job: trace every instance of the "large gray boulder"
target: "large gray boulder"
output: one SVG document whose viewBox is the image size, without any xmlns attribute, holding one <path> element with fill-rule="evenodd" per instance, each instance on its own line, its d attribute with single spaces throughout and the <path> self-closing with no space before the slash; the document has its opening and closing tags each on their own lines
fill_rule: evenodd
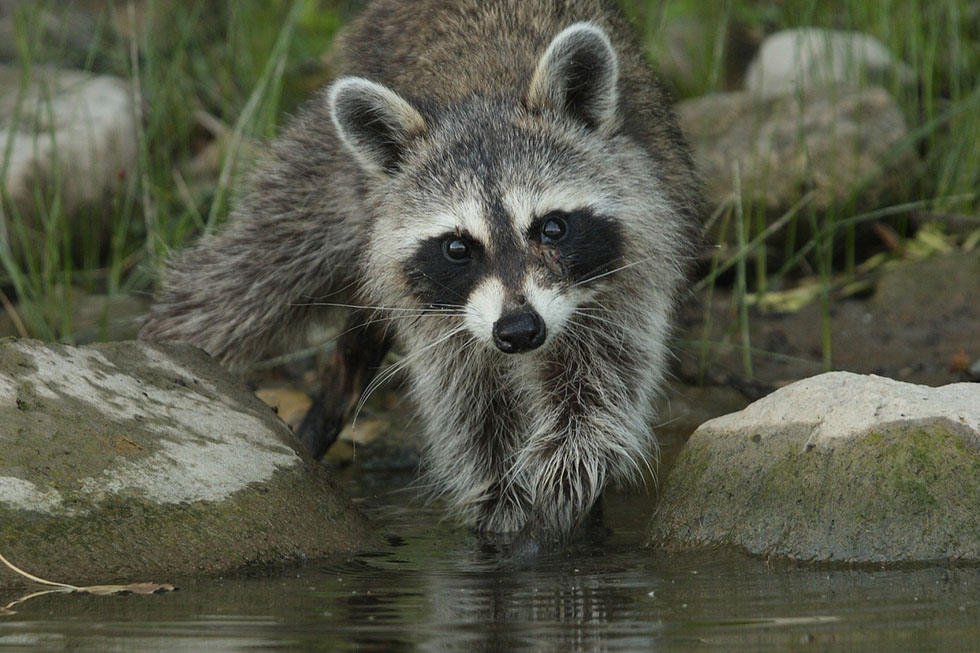
<svg viewBox="0 0 980 653">
<path fill-rule="evenodd" d="M 131 86 L 122 78 L 36 65 L 25 79 L 23 67 L 0 64 L 0 143 L 9 148 L 7 166 L 1 169 L 9 203 L 6 213 L 20 219 L 0 226 L 0 248 L 6 235 L 15 253 L 19 243 L 44 230 L 36 207 L 38 193 L 51 198 L 57 191 L 60 210 L 70 218 L 82 208 L 95 208 L 88 217 L 97 223 L 86 226 L 97 238 L 112 214 L 111 200 L 137 171 L 138 146 L 136 132 L 136 116 Z M 21 227 L 29 230 L 24 235 L 17 233 Z"/>
<path fill-rule="evenodd" d="M 800 381 L 777 391 L 738 412 L 706 422 L 690 437 L 665 483 L 660 504 L 651 523 L 650 545 L 673 551 L 720 545 L 738 546 L 752 553 L 810 561 L 871 563 L 952 560 L 980 561 L 980 384 L 962 383 L 935 388 L 836 371 Z"/>
<path fill-rule="evenodd" d="M 247 566 L 274 564 L 377 546 L 374 533 L 328 478 L 323 468 L 300 452 L 298 442 L 274 412 L 201 351 L 189 346 L 128 342 L 82 347 L 44 344 L 36 341 L 0 339 L 0 553 L 37 575 L 74 583 L 117 579 L 168 580 L 188 574 L 225 572 Z M 0 585 L 17 579 L 0 571 Z"/>
<path fill-rule="evenodd" d="M 786 95 L 763 100 L 746 91 L 704 96 L 677 104 L 679 124 L 691 143 L 696 160 L 703 173 L 709 205 L 716 206 L 731 200 L 738 191 L 743 199 L 773 214 L 782 213 L 812 190 L 811 206 L 819 210 L 849 203 L 856 196 L 866 205 L 901 195 L 918 158 L 908 146 L 908 129 L 904 116 L 891 96 L 879 87 L 833 93 L 813 90 L 802 99 Z"/>
</svg>

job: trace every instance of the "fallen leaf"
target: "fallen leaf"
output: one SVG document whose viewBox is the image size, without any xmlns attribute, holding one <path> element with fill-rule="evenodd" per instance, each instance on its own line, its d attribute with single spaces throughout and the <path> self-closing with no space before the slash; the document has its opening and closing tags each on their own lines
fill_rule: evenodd
<svg viewBox="0 0 980 653">
<path fill-rule="evenodd" d="M 748 293 L 745 297 L 747 305 L 755 306 L 762 312 L 794 313 L 798 312 L 803 308 L 817 299 L 823 291 L 819 283 L 811 282 L 806 282 L 794 288 L 782 291 L 771 291 L 763 293 Z"/>
<path fill-rule="evenodd" d="M 389 422 L 385 420 L 377 418 L 364 418 L 359 419 L 355 422 L 346 426 L 339 435 L 338 439 L 357 445 L 365 445 L 377 439 L 385 430 L 389 426 Z"/>
<path fill-rule="evenodd" d="M 970 365 L 971 359 L 964 350 L 960 348 L 952 357 L 947 367 L 948 371 L 956 373 L 965 372 Z"/>
<path fill-rule="evenodd" d="M 148 595 L 176 591 L 176 587 L 170 584 L 144 583 L 135 583 L 127 585 L 101 585 L 81 587 L 74 592 L 102 596 L 137 594 Z"/>
<path fill-rule="evenodd" d="M 97 585 L 82 587 L 47 580 L 34 575 L 16 566 L 0 554 L 0 562 L 16 573 L 38 584 L 54 587 L 55 589 L 44 590 L 33 593 L 0 607 L 0 616 L 16 614 L 11 608 L 18 604 L 36 597 L 53 593 L 63 593 L 86 594 L 97 596 L 109 596 L 131 594 L 139 594 L 146 595 L 176 591 L 176 587 L 170 584 L 142 583 L 135 583 L 127 585 Z"/>
<path fill-rule="evenodd" d="M 293 428 L 297 427 L 311 406 L 311 399 L 305 393 L 294 390 L 275 388 L 266 388 L 256 391 L 256 395 L 264 402 L 275 409 L 280 418 Z"/>
</svg>

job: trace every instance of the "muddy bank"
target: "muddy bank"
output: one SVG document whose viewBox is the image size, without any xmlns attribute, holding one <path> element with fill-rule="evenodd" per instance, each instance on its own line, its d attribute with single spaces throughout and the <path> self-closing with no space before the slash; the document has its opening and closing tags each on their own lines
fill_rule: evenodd
<svg viewBox="0 0 980 653">
<path fill-rule="evenodd" d="M 743 388 L 749 398 L 758 398 L 790 382 L 829 370 L 824 360 L 825 343 L 829 344 L 829 369 L 884 376 L 904 381 L 935 386 L 969 379 L 968 369 L 980 356 L 980 250 L 969 252 L 957 251 L 893 267 L 870 280 L 873 290 L 863 298 L 832 299 L 828 311 L 818 299 L 796 312 L 761 311 L 755 308 L 749 310 L 749 340 L 743 338 L 730 291 L 720 289 L 699 295 L 684 307 L 678 336 L 679 376 L 686 381 Z M 746 348 L 750 348 L 751 376 L 746 369 Z M 825 341 L 825 320 L 830 339 Z"/>
</svg>

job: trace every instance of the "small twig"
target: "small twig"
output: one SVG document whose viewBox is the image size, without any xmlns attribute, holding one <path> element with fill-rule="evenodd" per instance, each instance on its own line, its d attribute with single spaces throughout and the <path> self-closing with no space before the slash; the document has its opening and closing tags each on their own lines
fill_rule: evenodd
<svg viewBox="0 0 980 653">
<path fill-rule="evenodd" d="M 51 581 L 38 577 L 16 566 L 0 554 L 0 562 L 16 573 L 36 583 L 56 588 L 47 590 L 37 591 L 0 607 L 0 616 L 16 614 L 11 608 L 16 605 L 37 597 L 53 593 L 63 593 L 86 594 L 96 596 L 111 596 L 129 594 L 154 594 L 176 591 L 176 587 L 170 584 L 142 583 L 134 583 L 127 585 L 96 585 L 81 587 L 69 584 Z"/>
<path fill-rule="evenodd" d="M 0 561 L 13 571 L 37 583 L 44 585 L 58 587 L 68 591 L 79 591 L 82 589 L 73 585 L 45 580 L 21 569 L 8 560 L 0 552 Z"/>
<path fill-rule="evenodd" d="M 196 109 L 193 113 L 198 124 L 207 131 L 215 138 L 226 138 L 232 133 L 232 129 L 225 123 L 218 118 L 203 109 Z"/>
<path fill-rule="evenodd" d="M 80 587 L 69 584 L 45 580 L 15 566 L 0 553 L 0 561 L 17 573 L 37 583 L 58 588 L 54 590 L 48 590 L 48 592 L 71 592 L 103 596 L 132 593 L 139 594 L 150 594 L 173 591 L 176 589 L 173 585 L 167 584 L 145 583 L 134 583 L 127 585 L 96 585 Z"/>
<path fill-rule="evenodd" d="M 3 290 L 0 287 L 0 303 L 10 317 L 19 335 L 23 338 L 28 338 L 29 334 L 16 309 Z"/>
<path fill-rule="evenodd" d="M 186 206 L 188 211 L 195 217 L 199 225 L 203 228 L 204 224 L 204 219 L 197 207 L 192 194 L 183 176 L 177 167 L 172 168 L 172 177 L 179 195 Z"/>
<path fill-rule="evenodd" d="M 65 588 L 60 589 L 44 590 L 37 591 L 10 602 L 1 608 L 0 609 L 0 616 L 16 614 L 16 611 L 12 610 L 13 607 L 19 604 L 38 597 L 54 593 L 67 593 L 71 591 Z"/>
</svg>

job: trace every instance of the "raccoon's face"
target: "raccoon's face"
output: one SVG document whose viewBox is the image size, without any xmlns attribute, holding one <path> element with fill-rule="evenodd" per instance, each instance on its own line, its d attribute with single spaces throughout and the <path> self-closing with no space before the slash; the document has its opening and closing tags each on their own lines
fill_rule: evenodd
<svg viewBox="0 0 980 653">
<path fill-rule="evenodd" d="M 472 130 L 463 141 L 452 140 L 449 147 L 432 149 L 426 163 L 410 176 L 409 187 L 430 186 L 411 201 L 406 215 L 394 224 L 380 225 L 378 258 L 396 259 L 403 290 L 421 306 L 437 310 L 459 308 L 469 334 L 507 354 L 535 350 L 561 331 L 573 312 L 599 289 L 603 275 L 623 264 L 625 234 L 617 218 L 617 203 L 604 194 L 603 184 L 594 178 L 599 166 L 587 166 L 588 150 L 517 125 L 501 126 L 498 118 L 492 123 L 480 121 L 472 114 L 463 122 Z M 481 102 L 477 108 L 481 114 L 490 107 Z"/>
<path fill-rule="evenodd" d="M 644 251 L 644 233 L 658 207 L 649 158 L 625 137 L 619 136 L 617 56 L 604 32 L 591 24 L 579 23 L 559 33 L 540 60 L 524 97 L 475 98 L 451 107 L 422 111 L 386 87 L 357 77 L 339 80 L 330 91 L 331 113 L 341 139 L 378 185 L 372 196 L 378 215 L 368 246 L 372 294 L 393 310 L 460 315 L 459 331 L 504 353 L 515 354 L 535 350 L 555 338 L 583 305 L 609 287 L 613 273 L 655 252 Z"/>
</svg>

